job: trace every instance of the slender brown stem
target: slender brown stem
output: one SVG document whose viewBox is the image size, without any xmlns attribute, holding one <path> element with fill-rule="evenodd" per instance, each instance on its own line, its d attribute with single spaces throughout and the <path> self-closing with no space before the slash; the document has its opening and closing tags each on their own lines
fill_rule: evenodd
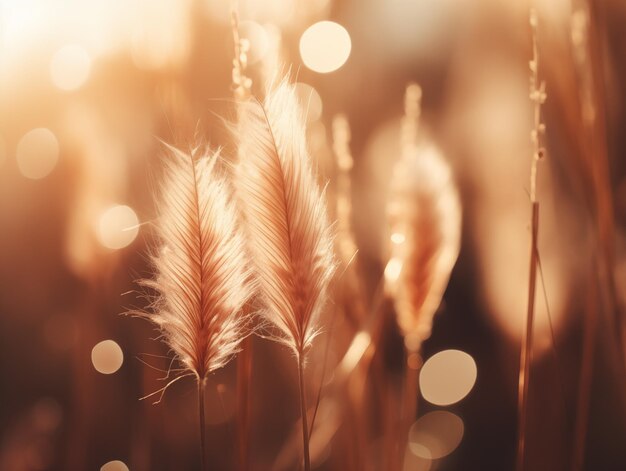
<svg viewBox="0 0 626 471">
<path fill-rule="evenodd" d="M 407 350 L 407 354 L 405 366 L 405 372 L 403 397 L 403 408 L 401 418 L 401 427 L 399 440 L 400 446 L 400 462 L 404 462 L 404 456 L 408 439 L 408 433 L 412 424 L 415 420 L 417 412 L 419 389 L 419 372 L 421 365 L 421 359 L 418 350 Z"/>
<path fill-rule="evenodd" d="M 532 230 L 529 283 L 528 294 L 528 307 L 526 323 L 522 338 L 518 387 L 518 428 L 517 471 L 523 471 L 525 468 L 525 446 L 528 400 L 528 391 L 530 367 L 532 351 L 533 339 L 534 312 L 536 284 L 537 260 L 537 241 L 539 222 L 539 204 L 535 200 L 532 204 Z"/>
<path fill-rule="evenodd" d="M 607 147 L 607 103 L 605 51 L 607 46 L 607 37 L 603 33 L 607 21 L 605 8 L 595 2 L 579 2 L 577 12 L 585 17 L 582 40 L 576 44 L 576 65 L 579 78 L 579 86 L 581 113 L 584 135 L 584 153 L 588 158 L 586 170 L 589 174 L 595 217 L 596 235 L 599 246 L 594 254 L 594 271 L 597 275 L 590 279 L 590 287 L 583 327 L 582 361 L 578 389 L 572 457 L 572 470 L 577 471 L 584 467 L 585 452 L 594 364 L 595 345 L 597 341 L 598 315 L 609 314 L 610 331 L 615 333 L 615 342 L 608 342 L 611 349 L 619 347 L 617 378 L 624 378 L 624 354 L 625 350 L 624 327 L 624 317 L 620 311 L 616 296 L 617 291 L 613 271 L 615 257 L 613 252 L 615 225 L 609 170 L 609 151 Z M 622 393 L 625 384 L 620 380 Z"/>
<path fill-rule="evenodd" d="M 383 462 L 389 470 L 397 470 L 401 469 L 399 459 L 399 446 L 397 438 L 398 421 L 399 421 L 397 405 L 399 401 L 399 387 L 395 381 L 387 380 L 381 395 L 381 409 L 384 413 L 384 422 L 383 426 L 384 436 L 384 453 L 385 457 Z M 377 356 L 376 360 L 380 361 Z"/>
<path fill-rule="evenodd" d="M 250 389 L 252 369 L 252 337 L 250 336 L 243 341 L 242 350 L 239 355 L 238 359 L 237 382 L 238 415 L 239 467 L 240 471 L 247 471 L 249 468 L 249 450 L 248 443 L 249 439 L 250 415 Z"/>
<path fill-rule="evenodd" d="M 201 463 L 201 471 L 207 471 L 206 462 L 206 450 L 205 427 L 205 413 L 204 409 L 205 395 L 205 379 L 198 379 L 198 407 L 199 417 L 200 439 Z"/>
<path fill-rule="evenodd" d="M 318 389 L 316 402 L 309 430 L 309 435 L 311 435 L 313 431 L 314 425 L 321 401 L 322 391 L 324 384 L 325 380 L 329 354 L 330 349 L 331 335 L 334 330 L 333 327 L 337 316 L 332 316 L 329 328 L 329 332 L 326 339 L 323 364 L 322 375 L 320 380 L 320 384 Z"/>
<path fill-rule="evenodd" d="M 593 364 L 595 355 L 595 341 L 597 329 L 597 293 L 595 279 L 591 279 L 590 288 L 587 298 L 587 314 L 584 319 L 583 340 L 583 349 L 581 370 L 579 382 L 579 388 L 574 436 L 573 459 L 572 469 L 575 471 L 583 470 L 585 451 L 585 445 L 589 411 L 589 405 L 593 372 Z"/>
<path fill-rule="evenodd" d="M 301 353 L 298 358 L 299 391 L 300 393 L 301 418 L 302 422 L 303 449 L 304 461 L 304 471 L 310 471 L 309 433 L 308 428 L 307 414 L 306 397 L 304 386 L 304 373 L 303 356 Z"/>
</svg>

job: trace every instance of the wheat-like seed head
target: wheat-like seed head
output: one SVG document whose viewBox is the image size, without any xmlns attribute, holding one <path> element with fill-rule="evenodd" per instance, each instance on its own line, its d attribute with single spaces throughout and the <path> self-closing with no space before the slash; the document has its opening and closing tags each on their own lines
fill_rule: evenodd
<svg viewBox="0 0 626 471">
<path fill-rule="evenodd" d="M 303 356 L 318 331 L 318 319 L 326 300 L 328 287 L 335 269 L 331 232 L 322 195 L 312 171 L 306 146 L 302 114 L 292 86 L 284 81 L 268 92 L 262 104 L 253 98 L 241 104 L 238 136 L 240 160 L 236 171 L 237 189 L 246 223 L 249 245 L 265 305 L 263 313 L 266 320 L 278 330 L 277 340 L 289 346 L 299 357 Z"/>
<path fill-rule="evenodd" d="M 246 336 L 248 318 L 243 313 L 243 307 L 253 293 L 244 237 L 237 226 L 237 215 L 228 183 L 216 168 L 219 157 L 217 152 L 196 157 L 195 152 L 189 155 L 170 147 L 172 155 L 165 162 L 165 176 L 158 208 L 159 212 L 158 231 L 160 247 L 153 259 L 156 275 L 153 280 L 143 281 L 144 285 L 153 288 L 159 293 L 153 305 L 153 313 L 148 317 L 160 327 L 165 340 L 183 364 L 200 379 L 204 379 L 208 373 L 225 365 L 238 350 L 239 343 Z"/>
<path fill-rule="evenodd" d="M 459 251 L 461 214 L 459 200 L 449 167 L 433 147 L 416 148 L 412 154 L 404 156 L 394 171 L 394 184 L 388 208 L 388 215 L 391 232 L 391 257 L 386 274 L 388 285 L 394 296 L 399 326 L 405 336 L 420 342 L 429 336 L 433 317 L 440 303 Z"/>
<path fill-rule="evenodd" d="M 394 169 L 391 191 L 387 209 L 390 232 L 390 258 L 385 271 L 386 289 L 393 296 L 396 308 L 398 323 L 405 338 L 405 343 L 409 349 L 416 350 L 430 334 L 434 315 L 439 306 L 460 249 L 461 219 L 461 210 L 459 197 L 450 168 L 434 144 L 419 143 L 417 131 L 420 113 L 421 89 L 417 84 L 407 86 L 402 134 L 402 154 Z"/>
</svg>

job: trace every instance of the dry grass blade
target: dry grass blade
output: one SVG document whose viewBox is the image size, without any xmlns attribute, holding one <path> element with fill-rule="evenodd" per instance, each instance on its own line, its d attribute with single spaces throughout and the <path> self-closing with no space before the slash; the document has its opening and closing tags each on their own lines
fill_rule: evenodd
<svg viewBox="0 0 626 471">
<path fill-rule="evenodd" d="M 264 316 L 270 325 L 277 329 L 275 339 L 291 348 L 297 358 L 303 432 L 305 469 L 309 469 L 308 446 L 308 431 L 303 370 L 306 353 L 318 331 L 319 317 L 325 303 L 329 284 L 334 272 L 333 242 L 322 195 L 312 171 L 306 146 L 302 114 L 292 86 L 283 81 L 273 90 L 269 91 L 263 104 L 253 99 L 241 104 L 238 132 L 240 162 L 237 167 L 238 192 L 241 200 L 248 233 L 250 246 L 265 305 Z"/>
</svg>

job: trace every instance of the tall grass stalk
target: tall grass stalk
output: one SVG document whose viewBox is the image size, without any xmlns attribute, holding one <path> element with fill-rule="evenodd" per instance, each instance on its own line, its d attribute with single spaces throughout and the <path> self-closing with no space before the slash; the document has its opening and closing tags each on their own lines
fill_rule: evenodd
<svg viewBox="0 0 626 471">
<path fill-rule="evenodd" d="M 194 376 L 197 381 L 202 470 L 206 470 L 206 455 L 204 395 L 206 377 L 212 372 L 226 365 L 239 350 L 241 340 L 247 335 L 248 318 L 243 309 L 253 292 L 244 238 L 240 230 L 229 184 L 219 172 L 217 165 L 219 154 L 209 152 L 202 154 L 195 148 L 189 155 L 170 147 L 171 156 L 165 160 L 165 175 L 158 204 L 159 220 L 157 226 L 159 242 L 157 251 L 152 260 L 156 272 L 154 278 L 141 281 L 142 285 L 156 292 L 148 313 L 138 313 L 148 318 L 160 328 L 163 338 L 182 365 L 182 372 L 162 389 L 185 377 Z"/>
<path fill-rule="evenodd" d="M 531 161 L 530 180 L 531 224 L 531 236 L 530 263 L 526 323 L 522 332 L 518 386 L 518 434 L 516 469 L 520 471 L 526 470 L 525 457 L 527 431 L 528 397 L 532 356 L 537 274 L 537 265 L 539 221 L 539 203 L 537 199 L 537 181 L 538 165 L 545 151 L 541 146 L 541 137 L 545 132 L 545 126 L 541 121 L 541 106 L 546 100 L 545 82 L 540 83 L 538 78 L 539 62 L 537 40 L 537 16 L 535 10 L 530 10 L 530 23 L 532 35 L 532 58 L 529 63 L 530 71 L 530 99 L 533 104 L 534 127 L 531 133 L 531 141 L 533 145 L 533 153 Z"/>
<path fill-rule="evenodd" d="M 305 470 L 310 470 L 309 437 L 305 388 L 305 357 L 319 331 L 319 318 L 328 298 L 328 288 L 335 270 L 332 235 L 326 214 L 325 202 L 312 171 L 306 143 L 303 115 L 293 87 L 284 80 L 269 89 L 263 103 L 253 98 L 241 103 L 239 111 L 239 122 L 236 128 L 240 157 L 236 170 L 237 187 L 248 235 L 248 245 L 253 256 L 255 272 L 260 284 L 261 300 L 265 306 L 261 313 L 267 322 L 269 337 L 289 347 L 297 360 Z"/>
</svg>

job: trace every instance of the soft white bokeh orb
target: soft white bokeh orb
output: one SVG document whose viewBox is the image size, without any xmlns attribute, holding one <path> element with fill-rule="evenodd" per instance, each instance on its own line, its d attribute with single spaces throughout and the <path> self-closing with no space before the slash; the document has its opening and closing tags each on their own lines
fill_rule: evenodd
<svg viewBox="0 0 626 471">
<path fill-rule="evenodd" d="M 68 91 L 80 88 L 86 81 L 89 75 L 91 66 L 91 59 L 88 53 L 82 46 L 75 44 L 71 44 L 63 47 L 56 52 L 53 56 L 50 65 L 50 73 L 53 84 L 59 88 Z"/>
<path fill-rule="evenodd" d="M 31 179 L 40 179 L 45 177 L 53 170 L 57 163 L 59 152 L 59 143 L 53 132 L 46 128 L 37 128 L 25 133 L 18 143 L 16 150 L 16 158 L 18 167 L 22 175 Z"/>
<path fill-rule="evenodd" d="M 335 71 L 345 64 L 350 54 L 352 46 L 350 36 L 347 30 L 342 26 L 337 23 L 329 21 L 321 21 L 310 26 L 302 35 L 300 41 L 300 55 L 305 66 L 314 71 L 320 73 L 327 73 Z"/>
<path fill-rule="evenodd" d="M 415 422 L 410 428 L 408 444 L 409 450 L 415 455 L 425 460 L 438 459 L 448 455 L 454 451 L 462 441 L 464 430 L 464 425 L 462 419 L 455 414 L 445 411 L 434 411 L 424 415 Z"/>
<path fill-rule="evenodd" d="M 124 358 L 122 350 L 116 342 L 112 340 L 104 340 L 94 346 L 91 353 L 91 358 L 93 366 L 99 373 L 106 374 L 112 374 L 119 370 L 123 363 Z"/>
<path fill-rule="evenodd" d="M 100 242 L 104 247 L 111 249 L 121 249 L 131 244 L 135 239 L 139 230 L 139 220 L 134 210 L 128 206 L 124 205 L 116 205 L 103 212 L 99 219 L 97 229 L 97 235 Z"/>
<path fill-rule="evenodd" d="M 129 471 L 129 469 L 127 465 L 123 462 L 118 460 L 114 460 L 106 463 L 100 469 L 100 471 Z"/>
<path fill-rule="evenodd" d="M 474 359 L 468 354 L 459 350 L 444 350 L 430 357 L 424 364 L 420 372 L 419 383 L 422 395 L 430 403 L 441 406 L 454 404 L 464 398 L 471 390 L 476 382 L 477 374 L 477 368 Z"/>
</svg>

